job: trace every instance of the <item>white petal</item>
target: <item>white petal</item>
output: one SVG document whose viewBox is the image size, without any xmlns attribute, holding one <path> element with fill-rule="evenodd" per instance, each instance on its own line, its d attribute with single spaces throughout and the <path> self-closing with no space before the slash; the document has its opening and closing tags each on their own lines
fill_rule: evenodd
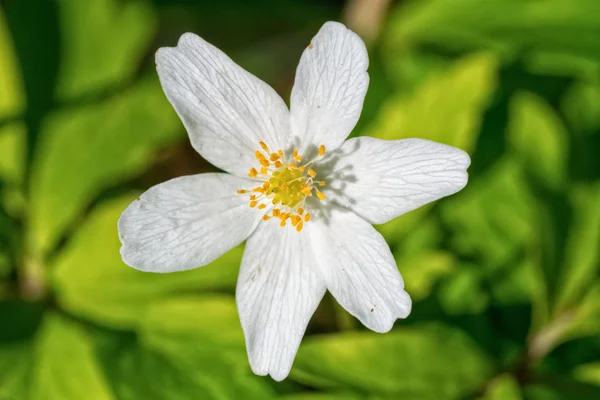
<svg viewBox="0 0 600 400">
<path fill-rule="evenodd" d="M 338 203 L 348 207 L 368 221 L 375 224 L 383 223 L 435 200 L 456 193 L 466 185 L 468 178 L 466 170 L 470 163 L 470 158 L 464 151 L 450 146 L 422 139 L 408 139 L 393 141 L 388 141 L 367 137 L 349 139 L 339 150 L 340 158 L 333 168 L 336 172 L 331 179 L 331 191 L 327 194 Z"/>
<path fill-rule="evenodd" d="M 192 145 L 203 157 L 214 165 L 230 173 L 244 177 L 250 168 L 257 165 L 254 155 L 259 148 L 259 142 L 263 141 L 274 150 L 283 149 L 289 137 L 289 113 L 285 104 L 278 94 L 268 85 L 240 67 L 221 51 L 194 34 L 186 33 L 179 40 L 177 47 L 159 49 L 156 55 L 157 69 L 163 89 L 182 120 L 188 132 Z"/>
<path fill-rule="evenodd" d="M 236 298 L 242 326 L 244 331 L 251 369 L 258 375 L 270 375 L 277 381 L 284 379 L 289 373 L 298 348 L 309 321 L 325 292 L 324 283 L 314 268 L 314 262 L 304 231 L 298 233 L 291 225 L 281 228 L 277 220 L 270 220 L 262 223 L 247 242 L 236 290 Z"/>
<path fill-rule="evenodd" d="M 143 271 L 156 272 L 170 272 L 190 269 L 208 264 L 245 240 L 255 228 L 260 220 L 261 214 L 258 210 L 249 208 L 247 197 L 237 194 L 235 190 L 248 188 L 253 185 L 251 181 L 223 173 L 209 173 L 176 178 L 153 187 L 144 193 L 125 210 L 118 222 L 119 234 L 122 243 L 121 254 L 125 263 L 132 267 Z"/>
<path fill-rule="evenodd" d="M 326 218 L 316 219 L 305 225 L 305 229 L 310 237 L 318 266 L 326 282 L 327 288 L 341 305 L 350 313 L 360 320 L 365 326 L 377 332 L 386 332 L 391 329 L 396 319 L 407 317 L 411 309 L 411 299 L 404 289 L 404 284 L 389 248 L 382 236 L 367 222 L 349 210 L 334 207 Z"/>
<path fill-rule="evenodd" d="M 296 74 L 296 78 L 291 97 L 291 126 L 294 145 L 299 146 L 302 154 L 306 153 L 311 147 L 316 148 L 324 144 L 327 150 L 335 150 L 351 132 L 359 118 L 369 81 L 367 70 L 369 61 L 365 46 L 360 37 L 338 22 L 326 22 L 303 53 Z"/>
</svg>

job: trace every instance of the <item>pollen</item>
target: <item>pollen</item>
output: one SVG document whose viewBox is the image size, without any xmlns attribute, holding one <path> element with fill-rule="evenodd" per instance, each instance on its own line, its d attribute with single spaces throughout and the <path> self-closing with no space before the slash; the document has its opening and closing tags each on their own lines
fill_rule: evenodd
<svg viewBox="0 0 600 400">
<path fill-rule="evenodd" d="M 325 180 L 315 181 L 317 173 L 310 165 L 324 156 L 326 147 L 322 145 L 318 148 L 318 154 L 316 158 L 303 163 L 304 158 L 296 148 L 290 154 L 280 149 L 276 151 L 270 150 L 268 145 L 262 141 L 258 143 L 260 148 L 253 153 L 259 166 L 249 169 L 248 176 L 256 181 L 258 185 L 250 190 L 241 189 L 236 192 L 241 195 L 249 195 L 249 207 L 266 211 L 262 218 L 265 222 L 272 218 L 278 219 L 281 227 L 286 227 L 288 221 L 295 230 L 299 232 L 303 229 L 304 224 L 309 222 L 311 218 L 310 212 L 305 212 L 307 198 L 313 196 L 322 201 L 327 197 L 317 188 L 325 185 Z"/>
</svg>

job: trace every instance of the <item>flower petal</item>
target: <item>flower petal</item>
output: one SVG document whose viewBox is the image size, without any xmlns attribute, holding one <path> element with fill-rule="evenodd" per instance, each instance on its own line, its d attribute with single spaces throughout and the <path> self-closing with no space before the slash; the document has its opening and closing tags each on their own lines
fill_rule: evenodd
<svg viewBox="0 0 600 400">
<path fill-rule="evenodd" d="M 164 92 L 179 115 L 188 132 L 192 145 L 203 157 L 214 165 L 235 175 L 245 177 L 249 169 L 257 164 L 254 156 L 261 140 L 276 150 L 284 148 L 289 136 L 289 111 L 281 98 L 271 87 L 236 64 L 226 55 L 218 49 L 194 34 L 187 33 L 182 35 L 176 48 L 160 48 L 156 55 L 157 69 Z"/>
<path fill-rule="evenodd" d="M 260 220 L 261 214 L 258 210 L 249 208 L 247 197 L 237 194 L 236 190 L 251 187 L 252 181 L 221 173 L 208 173 L 176 178 L 150 188 L 129 206 L 123 213 L 118 222 L 119 234 L 122 243 L 121 254 L 125 263 L 136 269 L 152 272 L 171 272 L 191 269 L 208 264 L 245 240 L 255 228 Z"/>
<path fill-rule="evenodd" d="M 311 147 L 316 148 L 323 144 L 327 150 L 333 150 L 339 146 L 350 133 L 358 121 L 362 108 L 369 81 L 367 70 L 369 61 L 364 43 L 356 34 L 338 22 L 326 22 L 303 53 L 296 74 L 296 78 L 291 97 L 291 122 L 292 138 L 303 154 Z"/>
<path fill-rule="evenodd" d="M 326 282 L 327 288 L 341 305 L 350 313 L 360 320 L 365 326 L 377 332 L 386 332 L 391 329 L 396 319 L 407 317 L 411 309 L 411 299 L 404 289 L 404 284 L 389 248 L 382 236 L 367 222 L 349 210 L 341 208 L 332 208 L 330 214 L 325 218 L 315 219 L 304 227 L 311 238 L 312 246 L 318 266 Z"/>
<path fill-rule="evenodd" d="M 309 321 L 325 292 L 325 286 L 318 274 L 314 269 L 314 263 L 304 231 L 297 233 L 292 226 L 280 227 L 278 220 L 271 220 L 262 223 L 248 240 L 243 259 L 236 291 L 236 299 L 241 322 L 244 331 L 249 359 L 252 370 L 259 375 L 270 375 L 277 381 L 284 379 L 289 373 L 298 348 Z"/>
<path fill-rule="evenodd" d="M 440 198 L 456 193 L 466 185 L 468 178 L 466 170 L 470 163 L 470 158 L 464 151 L 450 146 L 422 139 L 408 139 L 393 141 L 388 141 L 367 137 L 349 139 L 339 150 L 340 158 L 334 166 L 336 178 L 332 180 L 330 195 L 337 202 L 351 209 L 368 221 L 375 224 L 383 223 Z"/>
</svg>

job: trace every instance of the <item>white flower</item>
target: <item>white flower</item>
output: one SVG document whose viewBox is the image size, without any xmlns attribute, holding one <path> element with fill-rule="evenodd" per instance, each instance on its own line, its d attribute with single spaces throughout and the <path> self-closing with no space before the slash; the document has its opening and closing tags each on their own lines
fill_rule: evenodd
<svg viewBox="0 0 600 400">
<path fill-rule="evenodd" d="M 252 370 L 259 375 L 270 374 L 276 381 L 286 378 L 308 323 L 327 289 L 346 310 L 375 332 L 388 332 L 397 318 L 406 318 L 412 304 L 387 243 L 371 224 L 381 224 L 432 201 L 459 191 L 467 182 L 468 155 L 459 149 L 421 139 L 385 141 L 365 136 L 345 141 L 358 120 L 369 81 L 367 50 L 358 36 L 339 23 L 327 22 L 301 55 L 289 109 L 272 88 L 234 63 L 224 53 L 192 33 L 183 34 L 176 48 L 162 48 L 156 54 L 157 68 L 164 91 L 184 123 L 194 148 L 208 161 L 228 173 L 210 173 L 176 178 L 151 188 L 126 209 L 119 221 L 122 257 L 126 264 L 143 271 L 170 273 L 206 265 L 247 239 L 236 291 L 237 303 Z"/>
</svg>

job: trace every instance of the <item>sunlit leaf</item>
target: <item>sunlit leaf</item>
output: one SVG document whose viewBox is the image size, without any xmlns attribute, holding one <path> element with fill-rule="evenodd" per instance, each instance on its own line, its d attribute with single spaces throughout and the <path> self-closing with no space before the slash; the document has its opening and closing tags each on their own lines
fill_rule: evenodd
<svg viewBox="0 0 600 400">
<path fill-rule="evenodd" d="M 32 363 L 32 350 L 30 342 L 12 342 L 0 345 L 0 399 L 25 399 L 29 386 L 29 380 Z"/>
<path fill-rule="evenodd" d="M 299 351 L 292 374 L 295 379 L 312 386 L 329 389 L 350 388 L 363 392 L 394 396 L 395 398 L 446 399 L 466 397 L 476 390 L 492 373 L 494 368 L 490 359 L 464 333 L 441 327 L 420 328 L 413 327 L 396 330 L 382 336 L 374 333 L 347 333 L 312 337 L 305 340 Z"/>
<path fill-rule="evenodd" d="M 43 254 L 51 249 L 65 229 L 102 189 L 114 185 L 138 174 L 151 162 L 155 151 L 177 139 L 180 128 L 178 120 L 163 94 L 157 79 L 150 78 L 132 89 L 103 102 L 57 113 L 47 120 L 42 131 L 41 143 L 36 150 L 30 185 L 31 204 L 29 208 L 31 252 Z"/>
<path fill-rule="evenodd" d="M 23 183 L 26 159 L 26 129 L 23 123 L 15 122 L 0 127 L 0 204 L 6 211 L 9 215 L 16 216 L 21 214 L 24 206 Z"/>
<path fill-rule="evenodd" d="M 573 377 L 581 381 L 600 386 L 600 362 L 591 362 L 593 363 L 584 364 L 577 367 L 573 372 Z"/>
<path fill-rule="evenodd" d="M 440 301 L 440 305 L 446 313 L 450 315 L 471 314 L 481 313 L 489 303 L 489 294 L 484 290 L 484 286 L 482 280 L 482 273 L 478 270 L 477 265 L 458 268 L 446 279 L 441 284 L 440 288 L 437 293 Z"/>
<path fill-rule="evenodd" d="M 496 85 L 496 77 L 497 63 L 495 58 L 486 54 L 482 54 L 469 57 L 458 61 L 447 70 L 430 78 L 410 97 L 399 96 L 392 98 L 385 103 L 378 117 L 366 133 L 370 136 L 391 140 L 415 137 L 432 140 L 458 147 L 467 151 L 472 151 L 478 136 L 483 112 L 487 106 Z"/>
<path fill-rule="evenodd" d="M 0 121 L 5 117 L 13 117 L 22 113 L 25 105 L 25 98 L 22 89 L 22 80 L 13 46 L 12 39 L 8 28 L 3 10 L 0 7 L 0 104 Z"/>
<path fill-rule="evenodd" d="M 91 343 L 86 331 L 75 323 L 57 315 L 52 314 L 47 316 L 37 339 L 35 353 L 35 365 L 30 391 L 30 399 L 60 400 L 71 399 L 110 400 L 115 398 L 103 376 L 95 357 Z"/>
<path fill-rule="evenodd" d="M 600 225 L 600 183 L 593 186 L 576 187 L 572 190 L 573 218 L 569 229 L 566 246 L 564 264 L 561 269 L 560 288 L 556 307 L 559 309 L 570 308 L 578 304 L 582 297 L 586 295 L 594 284 L 600 272 Z"/>
<path fill-rule="evenodd" d="M 160 354 L 183 371 L 190 383 L 202 387 L 208 399 L 262 399 L 270 397 L 271 390 L 264 380 L 252 374 L 248 365 L 242 332 L 233 298 L 223 296 L 175 298 L 153 304 L 148 310 L 140 330 L 140 336 L 144 347 Z"/>
<path fill-rule="evenodd" d="M 61 67 L 57 87 L 57 95 L 61 98 L 69 98 L 103 92 L 131 78 L 147 50 L 157 25 L 157 18 L 147 0 L 132 0 L 124 2 L 116 0 L 96 0 L 92 2 L 83 2 L 76 0 L 61 0 L 59 9 L 61 21 L 62 53 Z"/>
<path fill-rule="evenodd" d="M 512 375 L 505 374 L 495 378 L 486 385 L 486 394 L 479 399 L 481 400 L 521 400 L 522 398 L 519 387 L 519 385 Z"/>
<path fill-rule="evenodd" d="M 175 294 L 193 290 L 232 289 L 235 285 L 242 252 L 241 248 L 236 248 L 207 266 L 193 270 L 169 274 L 156 274 L 140 272 L 124 264 L 119 253 L 120 243 L 117 231 L 117 220 L 122 212 L 136 197 L 128 196 L 101 205 L 92 213 L 81 228 L 72 238 L 53 266 L 54 278 L 59 304 L 68 311 L 114 327 L 129 328 L 136 326 L 144 318 L 143 310 L 153 301 L 160 302 Z"/>
<path fill-rule="evenodd" d="M 569 124 L 575 132 L 581 135 L 587 136 L 600 129 L 600 79 L 596 79 L 589 81 L 583 81 L 575 83 L 569 90 L 562 100 L 562 110 Z"/>
<path fill-rule="evenodd" d="M 307 392 L 309 393 L 293 394 L 280 397 L 281 400 L 365 400 L 370 398 L 366 396 L 350 393 L 333 393 L 311 392 Z"/>
<path fill-rule="evenodd" d="M 519 159 L 523 163 L 526 170 L 535 178 L 548 187 L 558 189 L 563 186 L 567 178 L 568 135 L 558 116 L 544 100 L 530 93 L 519 93 L 513 100 L 511 106 L 510 126 L 508 139 Z"/>
<path fill-rule="evenodd" d="M 597 17 L 600 13 L 600 4 L 595 0 L 485 0 L 429 0 L 416 3 L 410 9 L 400 9 L 392 19 L 390 36 L 396 38 L 398 47 L 405 47 L 417 45 L 443 45 L 448 48 L 459 51 L 485 49 L 494 49 L 510 58 L 522 51 L 533 49 L 562 54 L 569 53 L 600 61 L 600 49 L 597 44 L 600 39 L 600 21 Z"/>
</svg>

